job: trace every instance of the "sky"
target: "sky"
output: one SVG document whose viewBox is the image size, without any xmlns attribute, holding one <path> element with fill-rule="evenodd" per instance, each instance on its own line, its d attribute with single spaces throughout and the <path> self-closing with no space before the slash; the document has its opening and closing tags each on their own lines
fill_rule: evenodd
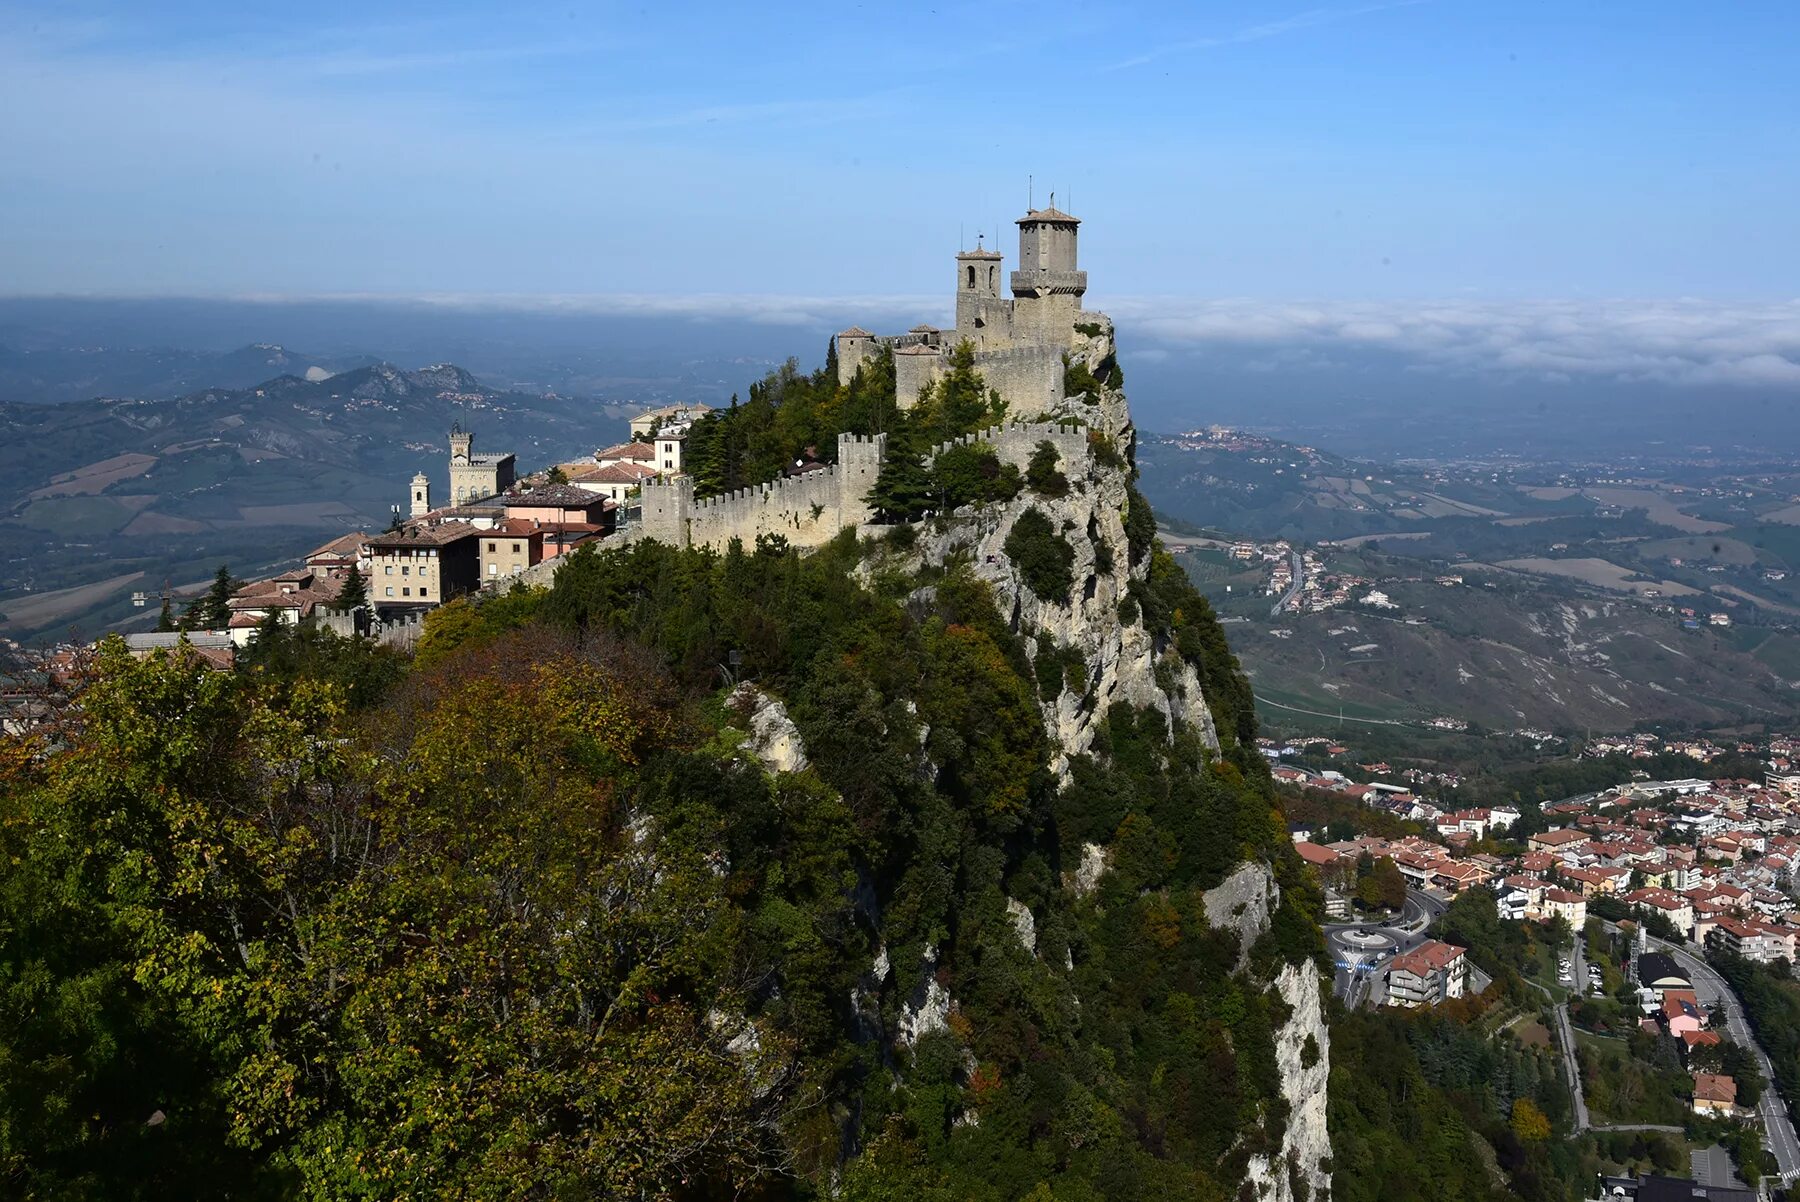
<svg viewBox="0 0 1800 1202">
<path fill-rule="evenodd" d="M 1389 2 L 989 3 L 474 4 L 0 3 L 0 295 L 421 296 L 462 304 L 711 306 L 741 314 L 948 297 L 953 251 L 999 229 L 1009 257 L 1028 198 L 1081 215 L 1090 301 L 1175 347 L 1225 339 L 1284 348 L 1342 344 L 1523 372 L 1800 385 L 1800 71 L 1800 5 L 1777 3 L 1394 0 Z"/>
</svg>

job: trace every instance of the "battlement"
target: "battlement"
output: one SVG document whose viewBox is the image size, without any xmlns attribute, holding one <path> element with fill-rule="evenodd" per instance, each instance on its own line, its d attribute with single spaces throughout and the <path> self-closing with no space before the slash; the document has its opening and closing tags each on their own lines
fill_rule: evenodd
<svg viewBox="0 0 1800 1202">
<path fill-rule="evenodd" d="M 937 456 L 952 448 L 980 443 L 991 446 L 1000 462 L 1024 468 L 1040 442 L 1048 441 L 1055 446 L 1064 465 L 1082 462 L 1088 454 L 1087 427 L 1071 423 L 1014 421 L 973 432 L 932 447 L 923 457 L 926 463 L 934 462 Z"/>
<path fill-rule="evenodd" d="M 831 466 L 696 500 L 691 476 L 645 483 L 640 494 L 641 520 L 632 537 L 656 539 L 677 546 L 706 546 L 722 550 L 734 537 L 749 546 L 761 535 L 780 535 L 793 547 L 821 546 L 844 529 L 868 524 L 873 514 L 865 498 L 876 483 L 885 454 L 887 435 L 859 436 L 845 433 L 838 438 L 839 462 Z M 1042 441 L 1054 444 L 1064 464 L 1083 464 L 1088 453 L 1087 429 L 1079 424 L 1015 421 L 982 429 L 935 446 L 923 456 L 928 463 L 952 447 L 981 443 L 992 447 L 1000 461 L 1024 469 Z"/>
</svg>

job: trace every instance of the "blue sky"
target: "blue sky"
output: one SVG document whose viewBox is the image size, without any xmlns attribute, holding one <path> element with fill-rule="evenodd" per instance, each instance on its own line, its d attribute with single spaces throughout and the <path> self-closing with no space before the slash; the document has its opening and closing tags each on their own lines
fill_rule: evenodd
<svg viewBox="0 0 1800 1202">
<path fill-rule="evenodd" d="M 1799 4 L 1531 3 L 1028 3 L 475 5 L 435 4 L 0 4 L 0 293 L 426 295 L 523 298 L 609 294 L 859 297 L 941 295 L 957 242 L 1005 222 L 1008 256 L 1028 179 L 1082 216 L 1092 304 L 1192 300 L 1201 325 L 1222 299 L 1252 314 L 1291 313 L 1291 302 L 1378 307 L 1447 300 L 1496 314 L 1509 304 L 1736 304 L 1789 323 L 1800 270 Z"/>
</svg>

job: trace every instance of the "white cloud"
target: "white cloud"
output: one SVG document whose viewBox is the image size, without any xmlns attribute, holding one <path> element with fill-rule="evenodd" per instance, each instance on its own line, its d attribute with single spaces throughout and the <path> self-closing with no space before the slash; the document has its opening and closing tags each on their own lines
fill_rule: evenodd
<svg viewBox="0 0 1800 1202">
<path fill-rule="evenodd" d="M 1133 298 L 1109 304 L 1115 318 L 1132 325 L 1155 346 L 1170 349 L 1229 346 L 1390 352 L 1428 367 L 1455 372 L 1497 372 L 1546 379 L 1608 378 L 1633 382 L 1775 386 L 1800 384 L 1800 302 L 1734 303 L 1695 300 L 1355 302 L 1291 303 L 1260 301 Z"/>
</svg>

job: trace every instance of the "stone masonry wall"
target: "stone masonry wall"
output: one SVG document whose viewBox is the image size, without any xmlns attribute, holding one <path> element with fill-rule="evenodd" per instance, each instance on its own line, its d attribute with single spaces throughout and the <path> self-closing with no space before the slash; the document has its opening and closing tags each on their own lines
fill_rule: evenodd
<svg viewBox="0 0 1800 1202">
<path fill-rule="evenodd" d="M 678 546 L 708 546 L 722 550 L 734 537 L 751 546 L 759 535 L 780 535 L 795 547 L 815 547 L 828 541 L 843 529 L 865 523 L 872 514 L 864 498 L 876 483 L 885 449 L 885 435 L 865 437 L 840 435 L 838 464 L 802 476 L 790 477 L 696 501 L 691 476 L 645 484 L 641 494 L 641 522 L 626 538 L 651 538 Z"/>
</svg>

